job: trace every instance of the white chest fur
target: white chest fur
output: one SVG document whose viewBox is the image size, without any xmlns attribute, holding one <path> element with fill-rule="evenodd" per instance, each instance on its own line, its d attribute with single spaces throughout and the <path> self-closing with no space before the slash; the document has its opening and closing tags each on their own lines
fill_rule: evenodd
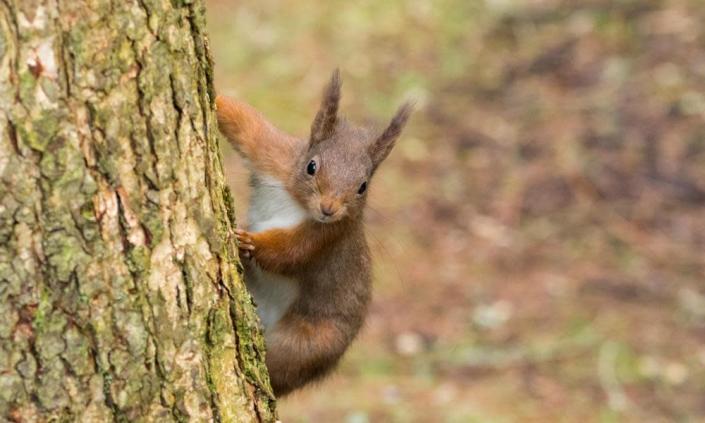
<svg viewBox="0 0 705 423">
<path fill-rule="evenodd" d="M 274 228 L 289 228 L 297 225 L 303 221 L 307 216 L 306 212 L 291 196 L 280 182 L 270 177 L 264 176 L 253 176 L 252 181 L 253 188 L 251 198 L 251 202 L 248 214 L 249 231 L 256 232 Z"/>
<path fill-rule="evenodd" d="M 302 222 L 307 216 L 306 212 L 291 196 L 280 182 L 270 177 L 257 175 L 252 177 L 252 187 L 251 200 L 248 216 L 249 231 L 258 232 L 276 228 L 291 228 Z M 299 292 L 298 282 L 290 278 L 263 270 L 253 265 L 246 277 L 247 286 L 257 305 L 257 312 L 264 326 L 266 331 L 274 327 L 298 296 Z"/>
</svg>

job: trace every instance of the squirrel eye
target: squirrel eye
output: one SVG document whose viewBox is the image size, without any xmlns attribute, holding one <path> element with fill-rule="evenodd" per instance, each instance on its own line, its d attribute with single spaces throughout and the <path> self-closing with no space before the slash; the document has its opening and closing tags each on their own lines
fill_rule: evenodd
<svg viewBox="0 0 705 423">
<path fill-rule="evenodd" d="M 359 186 L 358 194 L 362 194 L 366 191 L 367 185 L 366 181 L 365 183 L 364 181 L 360 187 Z"/>
<path fill-rule="evenodd" d="M 308 174 L 312 176 L 316 173 L 317 167 L 315 160 L 311 160 L 308 164 L 306 169 Z"/>
</svg>

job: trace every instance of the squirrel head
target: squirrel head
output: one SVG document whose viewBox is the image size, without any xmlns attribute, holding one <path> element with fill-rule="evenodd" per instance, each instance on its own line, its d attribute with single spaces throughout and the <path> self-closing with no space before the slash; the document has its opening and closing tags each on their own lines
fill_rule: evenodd
<svg viewBox="0 0 705 423">
<path fill-rule="evenodd" d="M 360 216 L 364 207 L 370 181 L 375 172 L 391 151 L 396 142 L 414 107 L 411 103 L 406 103 L 400 107 L 386 128 L 381 132 L 357 126 L 338 116 L 338 111 L 341 94 L 341 83 L 339 71 L 335 70 L 324 92 L 322 102 L 312 124 L 307 146 L 301 152 L 293 170 L 291 190 L 294 195 L 315 220 L 324 223 L 339 221 L 347 216 L 355 218 Z"/>
<path fill-rule="evenodd" d="M 250 164 L 253 171 L 267 175 L 281 181 L 292 195 L 307 211 L 312 218 L 323 223 L 337 222 L 346 217 L 358 218 L 362 214 L 371 177 L 391 151 L 413 109 L 413 105 L 409 103 L 402 105 L 385 129 L 381 131 L 356 126 L 338 116 L 341 86 L 340 73 L 336 70 L 324 92 L 321 106 L 314 119 L 308 140 L 298 139 L 277 129 L 252 107 L 244 103 L 221 96 L 216 97 L 218 123 L 220 130 L 232 144 Z"/>
</svg>

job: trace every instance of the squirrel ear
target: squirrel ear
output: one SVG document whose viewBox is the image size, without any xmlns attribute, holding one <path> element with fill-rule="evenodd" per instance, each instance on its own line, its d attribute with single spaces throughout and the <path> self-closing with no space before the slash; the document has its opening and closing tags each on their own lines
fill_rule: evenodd
<svg viewBox="0 0 705 423">
<path fill-rule="evenodd" d="M 414 102 L 405 102 L 398 110 L 388 126 L 376 140 L 369 146 L 369 153 L 375 169 L 383 161 L 384 161 L 391 151 L 414 109 Z"/>
<path fill-rule="evenodd" d="M 330 81 L 325 90 L 320 108 L 315 117 L 311 127 L 310 146 L 315 145 L 327 138 L 331 136 L 335 128 L 339 103 L 341 95 L 341 84 L 340 73 L 337 68 L 333 73 Z"/>
</svg>

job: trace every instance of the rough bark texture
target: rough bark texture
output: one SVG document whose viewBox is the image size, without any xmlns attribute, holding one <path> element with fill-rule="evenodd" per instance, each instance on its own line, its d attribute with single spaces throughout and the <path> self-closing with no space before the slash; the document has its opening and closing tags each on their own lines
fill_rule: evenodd
<svg viewBox="0 0 705 423">
<path fill-rule="evenodd" d="M 231 236 L 234 220 L 216 137 L 212 76 L 201 1 L 179 0 L 0 0 L 0 420 L 21 421 L 127 421 L 209 420 L 220 421 L 273 421 L 274 405 L 263 360 L 263 347 L 251 301 L 238 275 L 236 246 Z"/>
</svg>

